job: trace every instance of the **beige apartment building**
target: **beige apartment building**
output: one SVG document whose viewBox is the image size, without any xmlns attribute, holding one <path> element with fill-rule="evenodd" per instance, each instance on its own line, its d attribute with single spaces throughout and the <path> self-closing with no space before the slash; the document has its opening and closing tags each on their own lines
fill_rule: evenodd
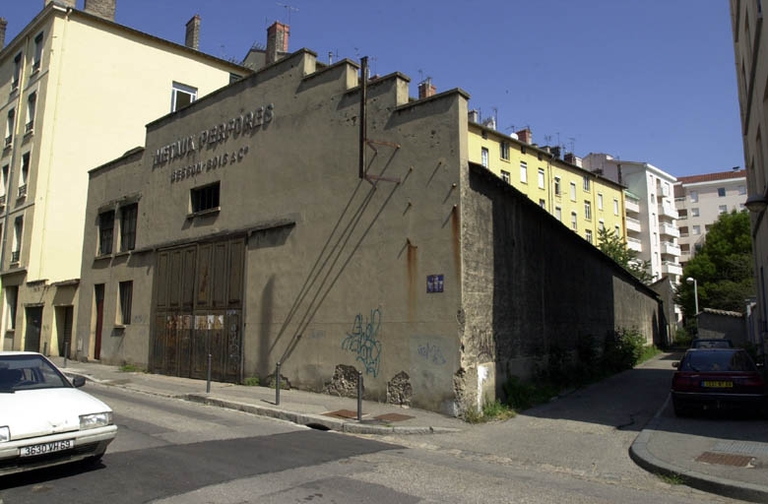
<svg viewBox="0 0 768 504">
<path fill-rule="evenodd" d="M 709 227 L 718 219 L 721 214 L 744 210 L 747 192 L 746 181 L 746 171 L 735 169 L 730 171 L 679 177 L 674 187 L 675 195 L 675 203 L 679 217 L 677 222 L 680 235 L 679 239 L 680 249 L 680 263 L 683 268 L 686 262 L 691 259 L 703 244 Z"/>
<path fill-rule="evenodd" d="M 89 169 L 121 154 L 143 141 L 143 125 L 157 117 L 182 107 L 250 72 L 245 68 L 201 53 L 198 49 L 200 18 L 195 16 L 178 28 L 185 45 L 166 41 L 115 22 L 116 0 L 85 0 L 83 9 L 77 9 L 75 0 L 45 0 L 39 13 L 6 45 L 7 20 L 0 19 L 0 168 L 0 282 L 2 286 L 2 348 L 46 351 L 53 355 L 61 354 L 72 340 L 77 303 Z M 137 208 L 126 206 L 120 214 L 123 252 L 133 248 Z"/>
<path fill-rule="evenodd" d="M 521 192 L 571 230 L 593 245 L 598 246 L 598 238 L 600 230 L 607 230 L 625 240 L 625 214 L 624 187 L 616 182 L 582 167 L 582 160 L 572 153 L 566 153 L 560 147 L 540 146 L 533 142 L 531 129 L 524 129 L 510 135 L 497 131 L 491 123 L 480 123 L 476 113 L 471 112 L 469 128 L 469 160 L 481 165 Z"/>
<path fill-rule="evenodd" d="M 750 337 L 752 341 L 764 347 L 768 333 L 768 218 L 765 213 L 768 202 L 768 141 L 762 139 L 768 132 L 768 47 L 768 35 L 765 28 L 762 0 L 730 0 L 731 23 L 734 42 L 735 64 L 737 78 L 747 183 L 745 205 L 751 213 L 752 240 L 755 262 L 755 273 L 757 300 L 751 326 Z"/>
</svg>

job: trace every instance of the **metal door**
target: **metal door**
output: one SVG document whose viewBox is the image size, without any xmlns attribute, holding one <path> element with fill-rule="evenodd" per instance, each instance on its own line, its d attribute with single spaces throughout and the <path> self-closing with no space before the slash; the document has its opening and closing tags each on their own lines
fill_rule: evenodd
<svg viewBox="0 0 768 504">
<path fill-rule="evenodd" d="M 42 319 L 43 307 L 26 307 L 26 321 L 25 344 L 24 349 L 27 351 L 40 352 L 40 339 L 42 324 Z"/>
</svg>

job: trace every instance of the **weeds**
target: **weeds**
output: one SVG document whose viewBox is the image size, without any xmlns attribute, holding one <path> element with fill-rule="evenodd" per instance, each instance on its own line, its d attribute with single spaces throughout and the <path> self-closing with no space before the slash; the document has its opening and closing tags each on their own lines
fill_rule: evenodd
<svg viewBox="0 0 768 504">
<path fill-rule="evenodd" d="M 145 372 L 145 370 L 139 367 L 134 364 L 126 363 L 119 367 L 120 372 Z"/>
<path fill-rule="evenodd" d="M 497 399 L 495 402 L 486 401 L 483 406 L 482 410 L 480 412 L 472 410 L 465 413 L 465 421 L 472 424 L 483 423 L 494 421 L 501 421 L 506 420 L 515 416 L 516 412 L 508 406 Z"/>
<path fill-rule="evenodd" d="M 657 473 L 656 476 L 664 482 L 671 485 L 685 485 L 685 479 L 680 475 L 675 473 L 665 474 L 661 474 Z"/>
<path fill-rule="evenodd" d="M 259 377 L 246 377 L 243 383 L 246 386 L 258 386 L 260 385 L 260 381 Z"/>
</svg>

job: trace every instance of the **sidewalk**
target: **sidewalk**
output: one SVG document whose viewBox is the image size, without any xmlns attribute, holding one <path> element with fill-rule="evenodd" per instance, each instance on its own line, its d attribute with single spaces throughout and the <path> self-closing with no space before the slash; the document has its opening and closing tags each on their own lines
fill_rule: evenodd
<svg viewBox="0 0 768 504">
<path fill-rule="evenodd" d="M 53 361 L 67 374 L 85 376 L 93 385 L 118 387 L 141 393 L 177 398 L 284 420 L 317 428 L 360 434 L 411 434 L 456 433 L 471 427 L 461 420 L 433 412 L 369 401 L 362 401 L 362 421 L 357 421 L 357 400 L 296 390 L 280 390 L 280 405 L 275 405 L 276 391 L 268 387 L 236 385 L 227 383 L 211 382 L 210 394 L 206 392 L 206 381 L 135 372 L 121 372 L 118 367 L 68 360 L 65 368 L 63 358 L 53 357 Z M 666 403 L 638 435 L 629 450 L 630 457 L 641 467 L 653 473 L 672 477 L 694 488 L 729 497 L 754 502 L 768 502 L 768 421 L 762 419 L 676 418 Z"/>
<path fill-rule="evenodd" d="M 362 420 L 358 421 L 358 399 L 294 390 L 280 390 L 280 404 L 276 405 L 276 390 L 269 387 L 237 385 L 229 383 L 210 382 L 210 393 L 206 392 L 207 384 L 205 380 L 190 379 L 138 372 L 123 372 L 118 367 L 68 360 L 65 368 L 63 357 L 51 357 L 52 361 L 67 374 L 85 376 L 89 382 L 102 386 L 114 386 L 137 392 L 167 397 L 172 397 L 214 406 L 229 408 L 322 429 L 361 434 L 423 434 L 457 432 L 468 427 L 462 420 L 429 411 L 370 401 L 362 401 Z"/>
</svg>

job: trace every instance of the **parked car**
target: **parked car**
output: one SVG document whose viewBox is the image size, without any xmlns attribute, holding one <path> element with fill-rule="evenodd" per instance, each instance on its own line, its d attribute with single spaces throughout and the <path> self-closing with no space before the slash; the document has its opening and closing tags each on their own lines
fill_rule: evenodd
<svg viewBox="0 0 768 504">
<path fill-rule="evenodd" d="M 691 344 L 691 348 L 733 348 L 734 346 L 730 339 L 722 338 L 695 338 Z"/>
<path fill-rule="evenodd" d="M 85 384 L 84 377 L 76 377 L 71 381 L 48 359 L 39 353 L 29 352 L 0 352 L 0 476 L 77 461 L 95 462 L 101 459 L 111 441 L 116 437 L 117 426 L 113 424 L 113 414 L 111 408 L 102 401 L 77 388 Z"/>
<path fill-rule="evenodd" d="M 672 363 L 677 369 L 673 377 L 671 391 L 674 411 L 676 415 L 684 415 L 694 408 L 706 409 L 745 408 L 754 411 L 763 411 L 766 405 L 766 386 L 762 373 L 745 350 L 736 348 L 696 348 L 687 350 L 681 361 Z"/>
</svg>

